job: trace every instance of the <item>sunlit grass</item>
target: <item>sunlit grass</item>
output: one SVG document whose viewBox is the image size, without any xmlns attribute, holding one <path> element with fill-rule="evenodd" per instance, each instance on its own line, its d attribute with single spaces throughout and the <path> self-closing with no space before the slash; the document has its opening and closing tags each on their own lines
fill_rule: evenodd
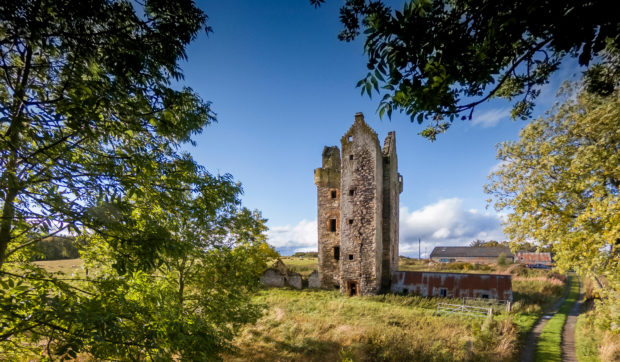
<svg viewBox="0 0 620 362">
<path fill-rule="evenodd" d="M 468 360 L 472 356 L 504 359 L 512 356 L 515 348 L 499 349 L 503 345 L 513 346 L 516 336 L 512 334 L 501 335 L 493 332 L 489 345 L 479 345 L 483 318 L 437 315 L 435 310 L 436 300 L 432 298 L 393 295 L 361 297 L 346 297 L 335 291 L 298 291 L 278 289 L 269 289 L 260 293 L 255 300 L 267 306 L 265 314 L 255 325 L 247 326 L 235 342 L 239 349 L 239 355 L 226 357 L 229 360 L 338 360 L 342 355 L 351 356 L 356 360 Z M 499 322 L 491 328 L 499 328 L 503 325 Z M 499 320 L 506 320 L 509 316 L 505 315 Z"/>
<path fill-rule="evenodd" d="M 515 358 L 524 335 L 529 331 L 542 312 L 542 305 L 553 302 L 562 294 L 563 282 L 547 271 L 535 271 L 531 276 L 513 277 L 513 287 L 515 302 L 511 313 L 499 311 L 490 325 L 484 326 L 484 318 L 436 315 L 436 303 L 452 301 L 444 299 L 388 294 L 363 297 L 346 297 L 335 291 L 265 289 L 254 298 L 254 302 L 262 304 L 265 308 L 263 317 L 255 324 L 244 327 L 234 343 L 239 349 L 239 354 L 226 356 L 225 360 L 273 360 L 318 361 L 347 359 L 362 360 L 510 360 Z M 81 259 L 36 262 L 49 271 L 61 272 L 67 275 L 83 273 Z M 317 267 L 318 259 L 311 257 L 282 257 L 282 261 L 290 268 L 307 277 Z M 401 258 L 401 269 L 406 269 L 408 264 L 423 268 L 427 262 Z"/>
<path fill-rule="evenodd" d="M 579 281 L 575 275 L 571 280 L 569 293 L 567 297 L 556 314 L 547 322 L 540 335 L 536 351 L 536 361 L 561 361 L 562 357 L 561 347 L 562 333 L 563 327 L 569 312 L 579 297 Z"/>
<path fill-rule="evenodd" d="M 603 335 L 602 331 L 594 325 L 594 311 L 590 311 L 581 314 L 577 320 L 576 329 L 576 335 L 580 337 L 575 339 L 577 357 L 580 362 L 596 362 L 600 361 L 599 354 L 599 347 L 602 343 Z"/>
<path fill-rule="evenodd" d="M 48 261 L 40 261 L 32 262 L 36 265 L 45 269 L 46 271 L 54 273 L 61 273 L 69 276 L 73 274 L 81 274 L 84 272 L 83 267 L 83 260 L 79 259 L 68 259 Z"/>
</svg>

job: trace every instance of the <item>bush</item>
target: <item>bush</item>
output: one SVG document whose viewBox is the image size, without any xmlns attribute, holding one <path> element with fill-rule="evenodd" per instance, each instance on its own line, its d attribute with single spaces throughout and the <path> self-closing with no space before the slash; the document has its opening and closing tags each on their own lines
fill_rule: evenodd
<svg viewBox="0 0 620 362">
<path fill-rule="evenodd" d="M 505 253 L 500 253 L 498 257 L 497 262 L 499 266 L 506 266 L 508 263 Z"/>
</svg>

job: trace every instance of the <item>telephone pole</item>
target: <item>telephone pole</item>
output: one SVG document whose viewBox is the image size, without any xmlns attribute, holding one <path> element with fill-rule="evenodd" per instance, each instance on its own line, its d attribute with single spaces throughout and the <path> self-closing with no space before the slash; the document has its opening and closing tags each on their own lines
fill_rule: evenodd
<svg viewBox="0 0 620 362">
<path fill-rule="evenodd" d="M 419 243 L 419 260 L 421 260 L 421 240 L 420 238 L 418 239 Z"/>
</svg>

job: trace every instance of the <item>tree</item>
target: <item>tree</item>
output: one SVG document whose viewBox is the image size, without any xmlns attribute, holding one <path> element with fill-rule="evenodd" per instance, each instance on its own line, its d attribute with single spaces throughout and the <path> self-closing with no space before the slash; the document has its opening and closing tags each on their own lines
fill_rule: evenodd
<svg viewBox="0 0 620 362">
<path fill-rule="evenodd" d="M 584 275 L 606 279 L 611 287 L 607 291 L 617 303 L 620 287 L 620 249 L 617 244 L 620 237 L 620 126 L 620 93 L 617 89 L 607 97 L 588 92 L 584 89 L 577 92 L 573 87 L 568 89 L 564 103 L 554 108 L 546 118 L 537 119 L 522 130 L 518 141 L 504 142 L 498 146 L 498 158 L 502 161 L 500 169 L 490 175 L 490 184 L 484 187 L 495 199 L 495 208 L 510 211 L 504 228 L 515 248 L 522 244 L 533 241 L 537 242 L 539 247 L 550 247 L 555 254 L 554 259 L 561 270 L 572 269 Z"/>
<path fill-rule="evenodd" d="M 587 1 L 530 1 L 428 0 L 406 1 L 401 11 L 394 11 L 382 1 L 366 0 L 347 0 L 340 10 L 340 18 L 344 28 L 339 35 L 340 40 L 351 41 L 362 32 L 365 36 L 364 51 L 368 56 L 368 75 L 357 84 L 369 97 L 373 90 L 384 94 L 378 108 L 379 116 L 390 115 L 395 110 L 402 111 L 419 123 L 429 122 L 429 126 L 421 134 L 433 141 L 439 132 L 444 132 L 455 118 L 471 119 L 476 106 L 494 97 L 514 100 L 513 118 L 528 118 L 541 87 L 558 68 L 566 56 L 577 57 L 581 65 L 588 65 L 606 46 L 620 46 L 620 20 L 616 15 L 615 2 L 605 0 Z M 325 0 L 310 0 L 317 7 Z"/>
<path fill-rule="evenodd" d="M 260 307 L 250 302 L 251 295 L 259 286 L 259 277 L 267 266 L 265 261 L 278 255 L 265 243 L 264 222 L 260 214 L 237 208 L 235 198 L 213 209 L 204 207 L 202 203 L 214 200 L 188 197 L 181 202 L 182 210 L 176 213 L 175 218 L 166 218 L 164 210 L 136 209 L 135 220 L 140 223 L 145 216 L 158 218 L 168 231 L 176 246 L 165 251 L 154 270 L 134 270 L 130 273 L 120 273 L 115 263 L 119 261 L 118 251 L 97 234 L 85 233 L 81 236 L 82 256 L 90 272 L 87 277 L 65 278 L 54 277 L 42 269 L 27 265 L 19 271 L 20 278 L 10 278 L 17 275 L 10 272 L 3 273 L 7 278 L 0 279 L 0 310 L 3 314 L 0 339 L 10 343 L 0 344 L 0 355 L 7 359 L 22 359 L 29 354 L 40 354 L 41 344 L 45 343 L 47 356 L 72 357 L 85 352 L 100 359 L 168 360 L 176 356 L 189 360 L 214 360 L 222 353 L 235 351 L 230 342 L 241 325 L 260 317 Z M 226 196 L 226 189 L 214 191 Z"/>
<path fill-rule="evenodd" d="M 501 242 L 493 240 L 486 241 L 478 239 L 476 239 L 469 244 L 470 247 L 497 247 L 506 246 L 508 242 Z"/>
<path fill-rule="evenodd" d="M 99 358 L 170 358 L 175 355 L 204 357 L 197 342 L 210 346 L 203 351 L 214 359 L 226 346 L 239 323 L 253 319 L 247 296 L 258 279 L 256 271 L 269 253 L 262 238 L 264 219 L 241 208 L 238 197 L 242 190 L 229 175 L 212 175 L 178 147 L 216 119 L 208 104 L 189 88 L 173 88 L 171 82 L 183 79 L 178 61 L 185 58 L 185 46 L 206 26 L 206 16 L 191 0 L 134 2 L 121 0 L 12 0 L 0 2 L 0 283 L 0 359 L 22 358 L 23 348 L 39 349 L 42 341 L 47 343 L 47 356 L 71 357 L 84 350 Z M 10 262 L 28 259 L 38 241 L 57 235 L 82 235 L 85 256 L 99 254 L 97 267 L 106 273 L 74 278 L 52 274 L 31 264 Z M 154 283 L 186 272 L 196 276 L 187 279 L 189 286 L 173 292 L 173 282 Z M 168 303 L 172 296 L 183 299 L 175 313 L 157 303 Z M 216 284 L 199 284 L 208 280 L 207 269 L 220 278 Z M 196 316 L 187 315 L 187 303 L 198 303 Z M 187 331 L 201 321 L 211 329 Z M 201 264 L 206 270 L 193 272 Z M 190 223 L 182 227 L 178 219 Z"/>
<path fill-rule="evenodd" d="M 214 119 L 208 105 L 189 89 L 177 90 L 170 88 L 170 78 L 182 78 L 176 61 L 185 56 L 184 48 L 204 24 L 206 17 L 190 0 L 171 3 L 160 1 L 146 1 L 143 17 L 137 16 L 130 2 L 101 0 L 92 2 L 31 0 L 3 2 L 0 8 L 0 68 L 2 72 L 0 94 L 0 168 L 2 215 L 0 226 L 0 266 L 10 257 L 25 247 L 45 237 L 86 226 L 99 232 L 116 226 L 131 230 L 136 228 L 129 221 L 132 206 L 123 201 L 123 195 L 139 194 L 143 202 L 173 203 L 177 193 L 198 181 L 199 166 L 187 155 L 177 153 L 176 148 Z M 162 239 L 152 238 L 152 244 L 135 245 L 125 238 L 131 231 L 119 237 L 107 231 L 108 238 L 115 238 L 121 246 L 140 248 L 144 252 L 157 252 Z M 102 205 L 114 208 L 114 215 Z"/>
</svg>

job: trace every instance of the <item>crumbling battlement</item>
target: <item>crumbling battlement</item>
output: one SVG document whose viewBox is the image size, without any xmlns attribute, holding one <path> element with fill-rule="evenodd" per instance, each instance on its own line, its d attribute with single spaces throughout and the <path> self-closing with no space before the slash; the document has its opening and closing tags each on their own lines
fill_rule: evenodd
<svg viewBox="0 0 620 362">
<path fill-rule="evenodd" d="M 350 295 L 371 294 L 390 289 L 391 274 L 398 269 L 398 239 L 399 195 L 402 191 L 402 176 L 398 175 L 395 136 L 394 131 L 389 133 L 381 150 L 377 134 L 365 123 L 363 114 L 357 113 L 353 124 L 341 139 L 342 154 L 336 146 L 323 148 L 322 167 L 314 170 L 314 180 L 317 187 L 318 222 L 319 277 L 321 288 L 339 288 L 342 292 Z"/>
</svg>

